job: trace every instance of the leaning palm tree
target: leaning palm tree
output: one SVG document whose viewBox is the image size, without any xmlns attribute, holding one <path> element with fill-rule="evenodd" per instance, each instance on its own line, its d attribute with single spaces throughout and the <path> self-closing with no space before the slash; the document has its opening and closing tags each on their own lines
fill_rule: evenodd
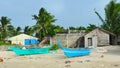
<svg viewBox="0 0 120 68">
<path fill-rule="evenodd" d="M 118 35 L 119 33 L 120 35 L 120 27 L 119 29 L 120 25 L 120 3 L 117 3 L 116 0 L 111 0 L 109 4 L 106 5 L 105 10 L 105 18 L 104 20 L 96 10 L 95 12 L 98 16 L 102 22 L 103 24 L 101 26 L 102 28 L 109 31 L 114 33 Z"/>
</svg>

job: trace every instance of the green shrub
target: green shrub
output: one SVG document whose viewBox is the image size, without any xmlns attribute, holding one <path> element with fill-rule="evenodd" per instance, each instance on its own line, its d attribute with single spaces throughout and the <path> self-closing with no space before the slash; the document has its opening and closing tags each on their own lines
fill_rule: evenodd
<svg viewBox="0 0 120 68">
<path fill-rule="evenodd" d="M 0 41 L 0 45 L 10 45 L 11 43 L 10 42 Z"/>
<path fill-rule="evenodd" d="M 60 48 L 57 44 L 55 44 L 49 49 L 52 50 L 56 50 Z"/>
</svg>

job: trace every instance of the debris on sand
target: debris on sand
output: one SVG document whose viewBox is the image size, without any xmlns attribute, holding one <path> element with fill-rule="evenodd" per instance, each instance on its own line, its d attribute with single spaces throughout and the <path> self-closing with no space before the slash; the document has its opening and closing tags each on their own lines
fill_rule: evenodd
<svg viewBox="0 0 120 68">
<path fill-rule="evenodd" d="M 65 67 L 63 68 L 67 68 L 71 66 L 69 65 L 65 65 Z"/>
<path fill-rule="evenodd" d="M 3 62 L 3 60 L 4 59 L 0 58 L 0 62 Z"/>
<path fill-rule="evenodd" d="M 83 63 L 83 61 L 76 61 L 79 63 Z"/>
<path fill-rule="evenodd" d="M 117 67 L 120 65 L 116 64 L 113 66 Z"/>
<path fill-rule="evenodd" d="M 65 64 L 70 63 L 72 62 L 68 60 L 69 61 L 65 61 Z"/>
<path fill-rule="evenodd" d="M 90 60 L 85 60 L 85 62 L 90 62 Z"/>
<path fill-rule="evenodd" d="M 99 56 L 102 58 L 105 56 L 103 55 Z"/>
</svg>

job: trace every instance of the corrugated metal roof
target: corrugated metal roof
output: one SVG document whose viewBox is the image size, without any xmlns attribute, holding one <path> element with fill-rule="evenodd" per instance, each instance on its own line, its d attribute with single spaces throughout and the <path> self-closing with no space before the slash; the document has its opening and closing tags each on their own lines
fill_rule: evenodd
<svg viewBox="0 0 120 68">
<path fill-rule="evenodd" d="M 38 38 L 25 34 L 21 34 L 13 37 L 8 38 L 8 40 L 18 40 L 31 39 L 38 39 Z"/>
</svg>

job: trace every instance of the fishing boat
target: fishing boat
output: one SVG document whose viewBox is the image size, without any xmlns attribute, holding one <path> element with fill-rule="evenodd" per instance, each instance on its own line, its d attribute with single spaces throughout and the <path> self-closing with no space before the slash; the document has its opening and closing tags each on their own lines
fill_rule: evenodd
<svg viewBox="0 0 120 68">
<path fill-rule="evenodd" d="M 49 53 L 49 47 L 46 47 L 42 48 L 18 48 L 20 49 L 17 48 L 12 50 L 14 51 L 16 55 L 26 55 L 39 54 L 44 54 Z"/>
<path fill-rule="evenodd" d="M 10 51 L 12 51 L 17 48 L 18 49 L 23 48 L 19 46 L 8 46 L 7 50 Z"/>
<path fill-rule="evenodd" d="M 14 51 L 16 55 L 27 55 L 40 54 L 45 54 L 52 53 L 54 51 L 49 52 L 49 48 L 50 49 L 52 45 L 48 45 L 50 46 L 42 47 L 43 48 L 37 47 L 24 47 L 16 46 L 12 46 L 8 47 L 8 50 L 10 50 Z"/>
<path fill-rule="evenodd" d="M 68 58 L 72 57 L 76 57 L 81 56 L 89 55 L 91 51 L 91 49 L 85 48 L 76 48 L 78 49 L 72 48 L 66 48 L 61 45 L 60 40 L 58 40 L 58 44 L 60 48 L 64 51 L 64 53 Z"/>
</svg>

